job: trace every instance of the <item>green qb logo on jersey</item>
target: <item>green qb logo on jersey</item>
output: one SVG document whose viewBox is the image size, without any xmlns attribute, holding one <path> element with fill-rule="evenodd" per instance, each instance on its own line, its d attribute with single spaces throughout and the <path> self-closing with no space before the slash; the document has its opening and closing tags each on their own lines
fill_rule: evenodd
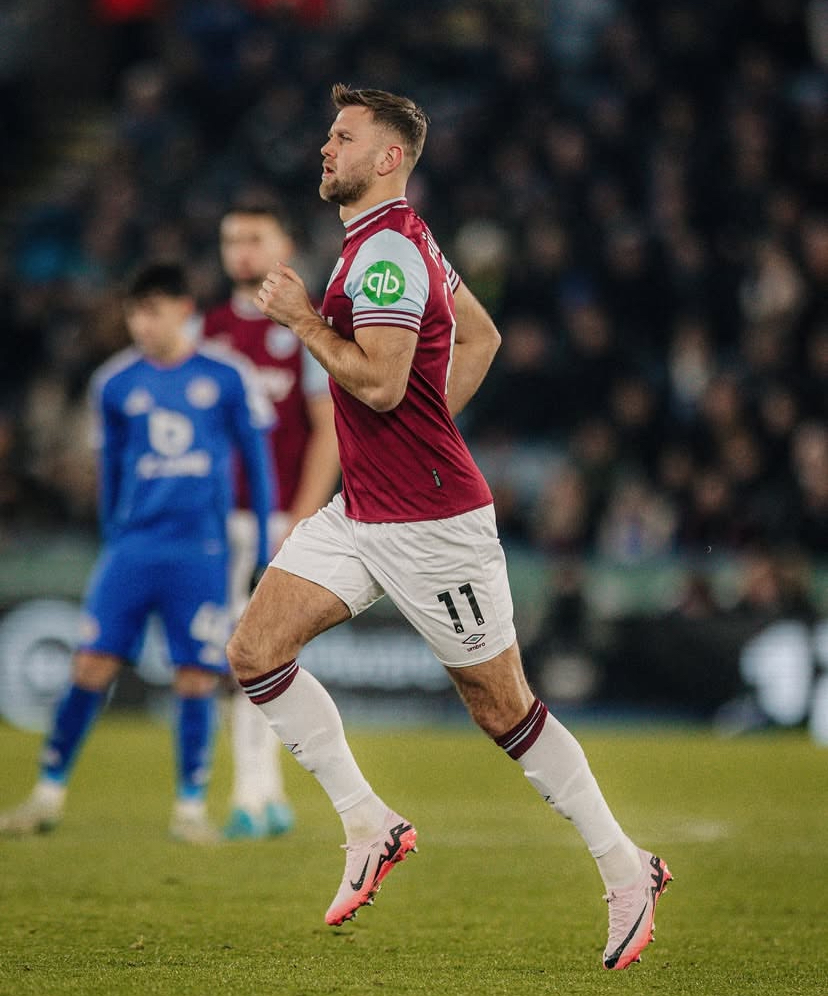
<svg viewBox="0 0 828 996">
<path fill-rule="evenodd" d="M 372 303 L 382 306 L 387 306 L 395 303 L 402 297 L 405 291 L 405 277 L 401 268 L 394 263 L 386 260 L 376 262 L 367 268 L 363 281 L 362 290 Z"/>
</svg>

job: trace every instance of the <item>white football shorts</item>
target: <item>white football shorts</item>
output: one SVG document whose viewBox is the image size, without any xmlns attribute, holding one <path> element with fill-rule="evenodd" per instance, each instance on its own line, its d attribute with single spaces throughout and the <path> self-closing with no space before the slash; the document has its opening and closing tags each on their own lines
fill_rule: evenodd
<svg viewBox="0 0 828 996">
<path fill-rule="evenodd" d="M 461 667 L 489 660 L 508 648 L 516 639 L 505 557 L 498 538 L 494 511 L 491 505 L 446 519 L 396 523 L 362 523 L 346 517 L 343 495 L 337 494 L 327 506 L 298 524 L 273 559 L 272 565 L 323 586 L 341 599 L 355 617 L 386 593 L 404 616 L 423 637 L 438 660 L 450 667 Z"/>
<path fill-rule="evenodd" d="M 257 563 L 258 537 L 258 527 L 256 517 L 252 510 L 244 509 L 233 509 L 228 518 L 228 538 L 230 550 L 229 585 L 228 597 L 233 618 L 239 619 L 249 600 L 251 579 Z M 268 522 L 268 536 L 269 550 L 271 554 L 277 549 L 288 523 L 288 516 L 282 512 L 271 512 Z"/>
</svg>

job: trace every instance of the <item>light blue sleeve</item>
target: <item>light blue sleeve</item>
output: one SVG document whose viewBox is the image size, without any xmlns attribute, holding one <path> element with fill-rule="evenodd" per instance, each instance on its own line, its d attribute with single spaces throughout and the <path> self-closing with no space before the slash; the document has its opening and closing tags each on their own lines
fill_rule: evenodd
<svg viewBox="0 0 828 996">
<path fill-rule="evenodd" d="M 396 231 L 384 230 L 366 240 L 357 252 L 344 283 L 344 291 L 353 301 L 353 326 L 355 331 L 362 327 L 381 325 L 401 326 L 418 332 L 429 294 L 429 274 L 422 256 L 410 240 Z"/>
</svg>

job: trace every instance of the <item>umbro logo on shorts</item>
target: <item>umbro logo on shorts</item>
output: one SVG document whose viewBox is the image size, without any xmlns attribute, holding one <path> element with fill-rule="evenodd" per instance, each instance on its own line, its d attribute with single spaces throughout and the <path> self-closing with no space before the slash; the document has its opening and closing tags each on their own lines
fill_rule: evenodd
<svg viewBox="0 0 828 996">
<path fill-rule="evenodd" d="M 486 646 L 484 633 L 475 633 L 466 638 L 463 643 L 466 647 L 466 652 L 471 653 L 480 650 Z"/>
</svg>

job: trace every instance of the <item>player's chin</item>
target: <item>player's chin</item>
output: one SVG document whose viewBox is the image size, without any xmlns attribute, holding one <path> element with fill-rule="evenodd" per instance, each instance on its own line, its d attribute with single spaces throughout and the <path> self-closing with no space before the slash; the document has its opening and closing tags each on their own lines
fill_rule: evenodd
<svg viewBox="0 0 828 996">
<path fill-rule="evenodd" d="M 260 287 L 267 274 L 244 274 L 235 278 L 234 282 L 237 286 L 246 291 L 256 291 Z"/>
</svg>

